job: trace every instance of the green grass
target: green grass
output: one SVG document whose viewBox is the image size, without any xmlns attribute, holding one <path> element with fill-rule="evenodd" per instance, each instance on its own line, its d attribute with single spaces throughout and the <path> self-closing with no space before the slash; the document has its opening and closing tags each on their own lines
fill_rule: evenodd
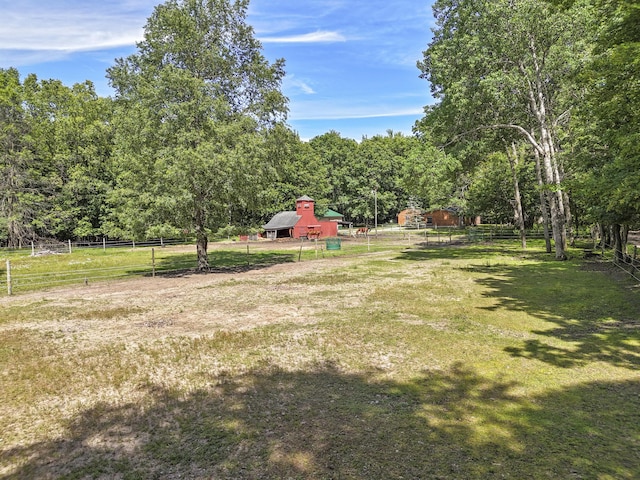
<svg viewBox="0 0 640 480">
<path fill-rule="evenodd" d="M 7 294 L 6 260 L 11 261 L 12 290 L 14 294 L 66 285 L 80 285 L 134 276 L 151 276 L 154 270 L 156 275 L 164 275 L 196 271 L 197 264 L 195 246 L 186 248 L 155 248 L 141 247 L 129 249 L 76 249 L 70 253 L 32 257 L 27 250 L 17 251 L 5 250 L 0 253 L 0 297 Z M 209 260 L 213 272 L 219 271 L 258 269 L 279 263 L 319 260 L 341 256 L 367 253 L 372 248 L 362 243 L 343 243 L 344 247 L 337 251 L 325 251 L 323 242 L 319 242 L 317 250 L 313 243 L 305 242 L 300 252 L 295 243 L 289 244 L 287 249 L 255 244 L 250 245 L 248 254 L 245 244 L 231 244 L 220 246 L 209 251 Z M 390 248 L 380 243 L 372 249 Z"/>
<path fill-rule="evenodd" d="M 0 307 L 0 379 L 0 478 L 300 478 L 389 479 L 412 478 L 533 478 L 632 479 L 640 469 L 640 427 L 636 418 L 640 403 L 640 300 L 636 286 L 578 258 L 557 263 L 535 244 L 524 253 L 510 242 L 455 248 L 428 247 L 388 248 L 366 256 L 366 245 L 358 244 L 356 253 L 343 250 L 340 259 L 313 275 L 292 268 L 270 277 L 239 271 L 236 277 L 199 287 L 203 299 L 217 292 L 223 297 L 246 290 L 250 297 L 242 308 L 215 305 L 206 314 L 185 302 L 183 315 L 259 316 L 280 306 L 283 312 L 305 309 L 307 322 L 297 322 L 285 313 L 251 329 L 212 330 L 199 335 L 145 335 L 91 343 L 81 340 L 83 328 L 155 313 L 142 307 L 109 304 L 107 297 L 90 306 L 79 297 L 66 302 L 15 298 Z M 297 261 L 297 251 L 263 252 L 264 264 Z M 234 269 L 234 253 L 217 256 Z M 78 340 L 64 330 L 70 325 L 77 327 Z M 33 327 L 42 320 L 61 327 Z"/>
</svg>

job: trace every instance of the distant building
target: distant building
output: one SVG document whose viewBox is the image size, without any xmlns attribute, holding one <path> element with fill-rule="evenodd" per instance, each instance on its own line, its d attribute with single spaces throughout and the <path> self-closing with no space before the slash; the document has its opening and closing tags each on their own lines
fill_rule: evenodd
<svg viewBox="0 0 640 480">
<path fill-rule="evenodd" d="M 400 212 L 397 216 L 397 222 L 399 226 L 404 226 L 410 228 L 425 228 L 425 219 L 423 218 L 423 214 L 421 210 L 417 208 L 409 208 Z"/>
<path fill-rule="evenodd" d="M 464 218 L 458 215 L 458 211 L 452 208 L 446 208 L 444 209 L 438 209 L 427 212 L 422 215 L 428 227 L 429 226 L 435 226 L 442 227 L 440 226 L 460 227 L 464 225 Z"/>
<path fill-rule="evenodd" d="M 338 223 L 342 217 L 338 212 L 333 212 L 329 220 L 326 215 L 319 221 L 315 216 L 315 201 L 306 195 L 296 200 L 296 211 L 286 211 L 278 213 L 263 227 L 266 232 L 266 236 L 270 239 L 285 238 L 306 238 L 310 239 L 332 237 L 337 236 L 338 228 Z M 333 213 L 341 218 L 335 219 Z"/>
<path fill-rule="evenodd" d="M 445 226 L 452 227 L 461 227 L 465 225 L 473 225 L 480 222 L 480 217 L 470 218 L 461 216 L 456 208 L 444 208 L 442 209 L 435 209 L 427 212 L 423 212 L 413 209 L 408 209 L 401 211 L 398 215 L 398 226 L 414 227 L 415 229 L 416 225 L 423 227 L 441 227 Z"/>
<path fill-rule="evenodd" d="M 337 212 L 331 209 L 327 209 L 327 211 L 320 218 L 319 216 L 319 220 L 324 221 L 332 221 L 340 223 L 344 221 L 344 215 Z"/>
</svg>

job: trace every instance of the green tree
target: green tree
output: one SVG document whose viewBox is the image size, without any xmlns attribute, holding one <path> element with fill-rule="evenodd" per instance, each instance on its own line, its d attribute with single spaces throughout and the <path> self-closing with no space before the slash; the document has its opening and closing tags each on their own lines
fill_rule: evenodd
<svg viewBox="0 0 640 480">
<path fill-rule="evenodd" d="M 448 154 L 433 145 L 423 137 L 408 153 L 407 159 L 402 167 L 399 180 L 407 195 L 418 200 L 420 204 L 431 209 L 455 206 L 464 207 L 464 200 L 463 191 L 467 188 L 460 161 L 454 156 Z"/>
<path fill-rule="evenodd" d="M 358 144 L 355 140 L 344 138 L 336 131 L 331 131 L 313 138 L 308 142 L 311 148 L 321 163 L 326 169 L 330 184 L 329 201 L 331 208 L 337 209 L 348 218 L 351 218 L 349 208 L 355 192 L 351 191 L 350 183 L 352 175 L 352 168 L 358 148 Z"/>
<path fill-rule="evenodd" d="M 110 170 L 110 160 L 112 148 L 112 129 L 110 122 L 112 115 L 112 101 L 107 98 L 100 98 L 96 95 L 93 84 L 89 81 L 68 87 L 58 80 L 38 80 L 35 75 L 29 75 L 24 83 L 28 118 L 30 125 L 30 143 L 39 165 L 39 175 L 43 181 L 41 193 L 45 195 L 47 201 L 39 215 L 39 223 L 49 234 L 61 239 L 96 236 L 100 235 L 106 196 L 114 183 Z"/>
<path fill-rule="evenodd" d="M 564 171 L 558 156 L 558 131 L 570 110 L 572 98 L 568 91 L 570 77 L 589 54 L 588 29 L 588 9 L 581 3 L 563 12 L 539 0 L 438 0 L 433 7 L 437 23 L 433 40 L 424 53 L 424 59 L 418 65 L 424 78 L 431 82 L 433 95 L 440 102 L 427 110 L 426 126 L 450 132 L 448 141 L 453 142 L 464 136 L 474 136 L 487 129 L 501 130 L 504 141 L 511 143 L 513 131 L 529 142 L 541 157 L 546 188 L 550 191 L 552 223 L 556 258 L 566 259 L 566 215 L 569 211 L 566 196 L 563 191 Z"/>
<path fill-rule="evenodd" d="M 24 90 L 19 73 L 15 68 L 5 70 L 0 68 L 0 235 L 6 239 L 8 246 L 16 247 L 25 241 L 33 239 L 35 232 L 35 225 L 41 200 L 39 189 L 39 177 L 36 169 L 37 163 L 33 157 L 28 139 L 30 128 L 24 107 L 25 99 Z"/>
<path fill-rule="evenodd" d="M 316 213 L 322 213 L 322 209 L 330 203 L 331 189 L 329 167 L 323 160 L 320 154 L 313 148 L 309 142 L 302 142 L 297 134 L 289 130 L 283 129 L 279 138 L 274 144 L 276 150 L 272 153 L 273 157 L 280 159 L 277 170 L 278 175 L 277 179 L 270 187 L 265 190 L 269 196 L 262 219 L 266 220 L 276 213 L 283 210 L 292 210 L 295 206 L 295 200 L 305 194 L 315 199 Z"/>
<path fill-rule="evenodd" d="M 146 25 L 144 40 L 138 44 L 138 52 L 124 59 L 118 59 L 115 66 L 108 70 L 108 76 L 117 93 L 116 140 L 120 174 L 114 217 L 130 235 L 144 235 L 153 225 L 196 231 L 198 269 L 209 268 L 207 253 L 208 234 L 228 222 L 229 205 L 253 206 L 259 203 L 264 184 L 274 173 L 267 145 L 270 130 L 286 117 L 287 101 L 279 90 L 284 73 L 282 59 L 270 65 L 261 53 L 261 47 L 246 19 L 248 0 L 170 0 L 156 8 Z"/>
<path fill-rule="evenodd" d="M 617 257 L 624 256 L 625 235 L 620 233 L 628 230 L 629 225 L 640 224 L 640 113 L 640 3 L 636 0 L 594 0 L 600 30 L 594 58 L 582 72 L 580 85 L 584 90 L 584 101 L 573 118 L 573 128 L 580 134 L 574 143 L 579 161 L 579 172 L 573 184 L 579 193 L 586 214 L 590 220 L 612 228 Z"/>
<path fill-rule="evenodd" d="M 346 189 L 352 194 L 347 212 L 351 218 L 366 222 L 378 220 L 379 224 L 395 218 L 399 210 L 406 206 L 408 198 L 399 181 L 402 167 L 416 139 L 389 130 L 386 135 L 379 135 L 369 138 L 363 138 L 354 154 L 349 170 Z"/>
</svg>

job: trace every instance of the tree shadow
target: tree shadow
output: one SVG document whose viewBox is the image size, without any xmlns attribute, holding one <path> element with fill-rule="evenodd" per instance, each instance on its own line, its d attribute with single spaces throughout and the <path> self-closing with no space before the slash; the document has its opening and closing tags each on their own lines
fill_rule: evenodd
<svg viewBox="0 0 640 480">
<path fill-rule="evenodd" d="M 457 478 L 632 478 L 640 469 L 638 442 L 640 431 L 636 416 L 640 402 L 638 382 L 595 382 L 524 398 L 514 394 L 518 384 L 491 380 L 459 365 L 446 372 L 429 370 L 411 382 L 373 381 L 368 374 L 345 374 L 329 363 L 303 372 L 286 372 L 267 367 L 239 376 L 210 377 L 210 387 L 187 394 L 152 385 L 145 386 L 145 402 L 117 406 L 103 403 L 83 412 L 67 424 L 59 440 L 3 449 L 0 455 L 1 464 L 14 466 L 4 479 L 45 478 L 205 478 L 226 479 L 303 478 L 350 479 Z"/>
<path fill-rule="evenodd" d="M 498 243 L 455 244 L 441 243 L 443 244 L 425 243 L 418 243 L 413 246 L 413 249 L 405 251 L 397 258 L 401 260 L 414 261 L 449 260 L 486 260 L 492 257 L 497 257 L 506 255 L 515 256 L 519 256 L 523 254 L 520 248 L 514 247 L 514 243 L 506 243 L 502 244 Z M 538 255 L 531 252 L 527 252 L 527 256 Z M 544 255 L 540 252 L 540 256 Z"/>
<path fill-rule="evenodd" d="M 592 362 L 604 362 L 621 367 L 635 370 L 640 369 L 640 298 L 619 284 L 614 283 L 607 274 L 582 261 L 557 262 L 542 252 L 518 250 L 511 245 L 502 245 L 498 243 L 476 245 L 460 248 L 437 248 L 422 245 L 421 249 L 404 252 L 399 258 L 410 261 L 451 260 L 478 260 L 477 264 L 460 268 L 472 274 L 477 274 L 476 282 L 489 288 L 485 295 L 498 300 L 489 310 L 505 309 L 523 312 L 556 325 L 557 327 L 530 332 L 550 340 L 532 339 L 524 341 L 522 346 L 509 347 L 504 350 L 515 357 L 534 359 L 560 367 L 569 368 Z M 514 265 L 502 263 L 498 257 L 505 255 L 520 256 L 529 263 Z"/>
<path fill-rule="evenodd" d="M 530 264 L 516 265 L 473 266 L 465 269 L 483 274 L 476 282 L 488 287 L 487 296 L 497 299 L 497 304 L 488 310 L 505 309 L 521 311 L 556 325 L 550 329 L 531 330 L 534 334 L 548 338 L 549 343 L 538 339 L 526 340 L 522 346 L 504 349 L 513 356 L 539 360 L 559 367 L 570 368 L 592 362 L 604 362 L 620 367 L 636 370 L 640 368 L 640 317 L 640 298 L 620 285 L 612 284 L 611 280 L 599 272 L 589 271 L 576 262 L 558 262 L 548 260 Z M 555 340 L 563 341 L 563 345 Z"/>
<path fill-rule="evenodd" d="M 197 258 L 195 253 L 191 254 L 183 254 L 173 255 L 159 259 L 156 263 L 156 275 L 160 276 L 175 277 L 199 273 L 203 274 L 212 273 L 236 273 L 262 269 L 278 264 L 289 263 L 295 262 L 295 255 L 286 253 L 262 252 L 252 252 L 249 254 L 239 251 L 216 251 L 209 254 L 209 258 L 211 267 L 208 271 L 199 272 L 197 269 Z M 147 276 L 152 275 L 148 272 Z"/>
</svg>

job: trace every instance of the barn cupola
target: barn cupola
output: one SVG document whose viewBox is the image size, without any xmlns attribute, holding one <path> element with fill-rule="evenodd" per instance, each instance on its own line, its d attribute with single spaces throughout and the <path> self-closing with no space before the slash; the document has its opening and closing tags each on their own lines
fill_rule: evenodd
<svg viewBox="0 0 640 480">
<path fill-rule="evenodd" d="M 318 222 L 315 218 L 314 207 L 314 200 L 307 196 L 302 196 L 296 200 L 296 214 L 302 217 L 303 223 L 307 224 L 311 222 L 316 223 Z"/>
</svg>

